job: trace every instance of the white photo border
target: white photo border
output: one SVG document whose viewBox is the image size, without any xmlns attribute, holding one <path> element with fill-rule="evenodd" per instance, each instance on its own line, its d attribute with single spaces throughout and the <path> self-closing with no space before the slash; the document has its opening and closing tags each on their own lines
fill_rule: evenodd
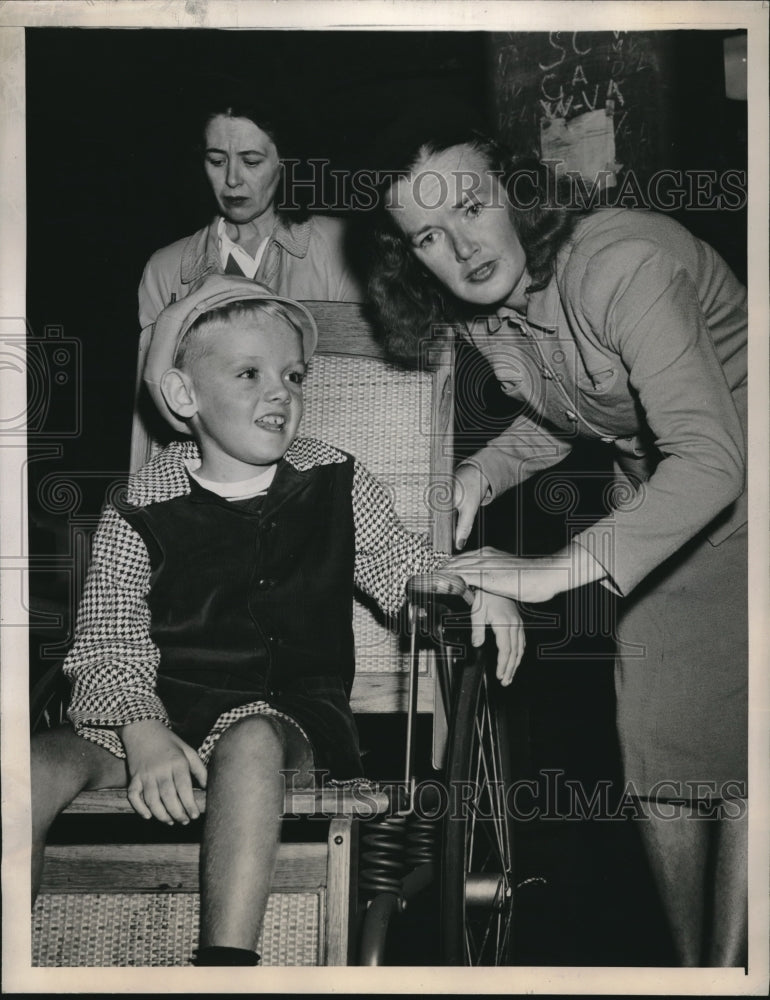
<svg viewBox="0 0 770 1000">
<path fill-rule="evenodd" d="M 197 993 L 201 992 L 478 993 L 764 995 L 768 987 L 768 808 L 769 768 L 770 688 L 767 669 L 770 547 L 766 520 L 769 507 L 768 360 L 768 5 L 762 2 L 544 2 L 537 0 L 333 0 L 324 3 L 311 0 L 93 0 L 39 0 L 0 4 L 0 222 L 0 319 L 24 327 L 26 236 L 24 29 L 30 27 L 175 28 L 349 30 L 562 30 L 578 23 L 581 30 L 618 30 L 747 28 L 748 35 L 748 128 L 750 157 L 748 282 L 749 298 L 750 500 L 752 540 L 749 564 L 750 591 L 751 713 L 750 784 L 753 792 L 750 831 L 751 910 L 749 970 L 719 969 L 508 968 L 497 970 L 411 968 L 406 979 L 403 968 L 228 970 L 227 981 L 214 969 L 43 969 L 30 967 L 28 738 L 25 448 L 18 440 L 3 441 L 0 450 L 0 629 L 2 721 L 3 889 L 3 991 L 11 993 Z M 6 416 L 26 412 L 25 377 L 3 366 L 0 425 Z"/>
</svg>

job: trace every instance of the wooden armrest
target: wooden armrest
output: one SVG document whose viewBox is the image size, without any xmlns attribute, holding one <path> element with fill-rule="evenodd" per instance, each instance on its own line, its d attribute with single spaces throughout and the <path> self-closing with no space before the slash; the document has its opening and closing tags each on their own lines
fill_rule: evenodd
<svg viewBox="0 0 770 1000">
<path fill-rule="evenodd" d="M 380 791 L 373 787 L 346 787 L 328 786 L 318 790 L 291 791 L 286 794 L 283 813 L 295 816 L 323 815 L 328 816 L 340 815 L 367 818 L 387 812 L 389 805 L 389 798 L 386 792 Z M 64 810 L 65 814 L 92 814 L 105 815 L 130 814 L 134 811 L 128 800 L 126 790 L 122 788 L 109 788 L 83 792 Z M 195 802 L 201 811 L 205 811 L 206 795 L 204 790 L 194 789 Z"/>
</svg>

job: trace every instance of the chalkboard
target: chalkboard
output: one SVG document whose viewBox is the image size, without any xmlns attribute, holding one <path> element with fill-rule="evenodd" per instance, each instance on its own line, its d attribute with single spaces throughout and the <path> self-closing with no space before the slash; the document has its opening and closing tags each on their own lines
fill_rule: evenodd
<svg viewBox="0 0 770 1000">
<path fill-rule="evenodd" d="M 562 118 L 568 123 L 586 112 L 605 110 L 612 118 L 619 175 L 630 168 L 640 177 L 670 164 L 664 163 L 669 145 L 670 117 L 666 112 L 673 85 L 672 70 L 673 37 L 671 32 L 604 31 L 600 32 L 515 32 L 494 34 L 491 39 L 492 82 L 500 137 L 514 149 L 539 155 L 542 123 Z"/>
</svg>

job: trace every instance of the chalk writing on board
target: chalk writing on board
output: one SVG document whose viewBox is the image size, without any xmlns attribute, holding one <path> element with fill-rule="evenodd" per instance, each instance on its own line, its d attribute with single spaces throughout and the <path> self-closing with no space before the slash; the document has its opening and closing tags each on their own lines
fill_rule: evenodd
<svg viewBox="0 0 770 1000">
<path fill-rule="evenodd" d="M 559 122 L 560 129 L 579 116 L 604 111 L 611 115 L 617 160 L 639 172 L 654 168 L 655 145 L 660 145 L 659 109 L 663 98 L 666 43 L 661 32 L 593 32 L 506 33 L 493 35 L 494 78 L 499 130 L 502 138 L 515 148 L 542 155 L 541 136 L 545 134 L 544 123 Z"/>
</svg>

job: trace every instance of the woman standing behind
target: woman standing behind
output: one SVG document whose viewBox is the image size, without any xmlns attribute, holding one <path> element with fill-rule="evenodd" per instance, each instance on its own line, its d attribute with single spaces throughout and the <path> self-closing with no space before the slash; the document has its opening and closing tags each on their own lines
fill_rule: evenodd
<svg viewBox="0 0 770 1000">
<path fill-rule="evenodd" d="M 618 595 L 617 723 L 626 781 L 641 820 L 639 827 L 682 965 L 741 966 L 747 961 L 747 515 L 745 491 L 746 361 L 747 319 L 745 290 L 716 252 L 666 216 L 614 208 L 580 213 L 546 195 L 544 168 L 535 163 L 522 172 L 494 142 L 451 125 L 442 136 L 418 135 L 391 176 L 375 236 L 375 255 L 370 290 L 394 354 L 415 359 L 433 324 L 452 324 L 487 357 L 504 392 L 526 404 L 524 412 L 496 439 L 456 470 L 457 544 L 462 548 L 481 504 L 564 458 L 576 438 L 599 440 L 611 447 L 623 486 L 614 509 L 554 557 L 523 558 L 490 548 L 458 556 L 447 565 L 471 583 L 525 602 L 547 601 L 557 594 L 597 581 Z"/>
<path fill-rule="evenodd" d="M 244 102 L 224 100 L 210 109 L 203 122 L 203 165 L 219 212 L 208 226 L 155 252 L 147 263 L 139 289 L 139 314 L 142 331 L 153 324 L 159 312 L 173 301 L 187 295 L 208 273 L 242 274 L 271 287 L 278 294 L 301 300 L 360 301 L 360 294 L 346 258 L 344 222 L 333 217 L 283 212 L 276 204 L 282 173 L 280 138 L 275 124 L 261 111 Z"/>
</svg>

